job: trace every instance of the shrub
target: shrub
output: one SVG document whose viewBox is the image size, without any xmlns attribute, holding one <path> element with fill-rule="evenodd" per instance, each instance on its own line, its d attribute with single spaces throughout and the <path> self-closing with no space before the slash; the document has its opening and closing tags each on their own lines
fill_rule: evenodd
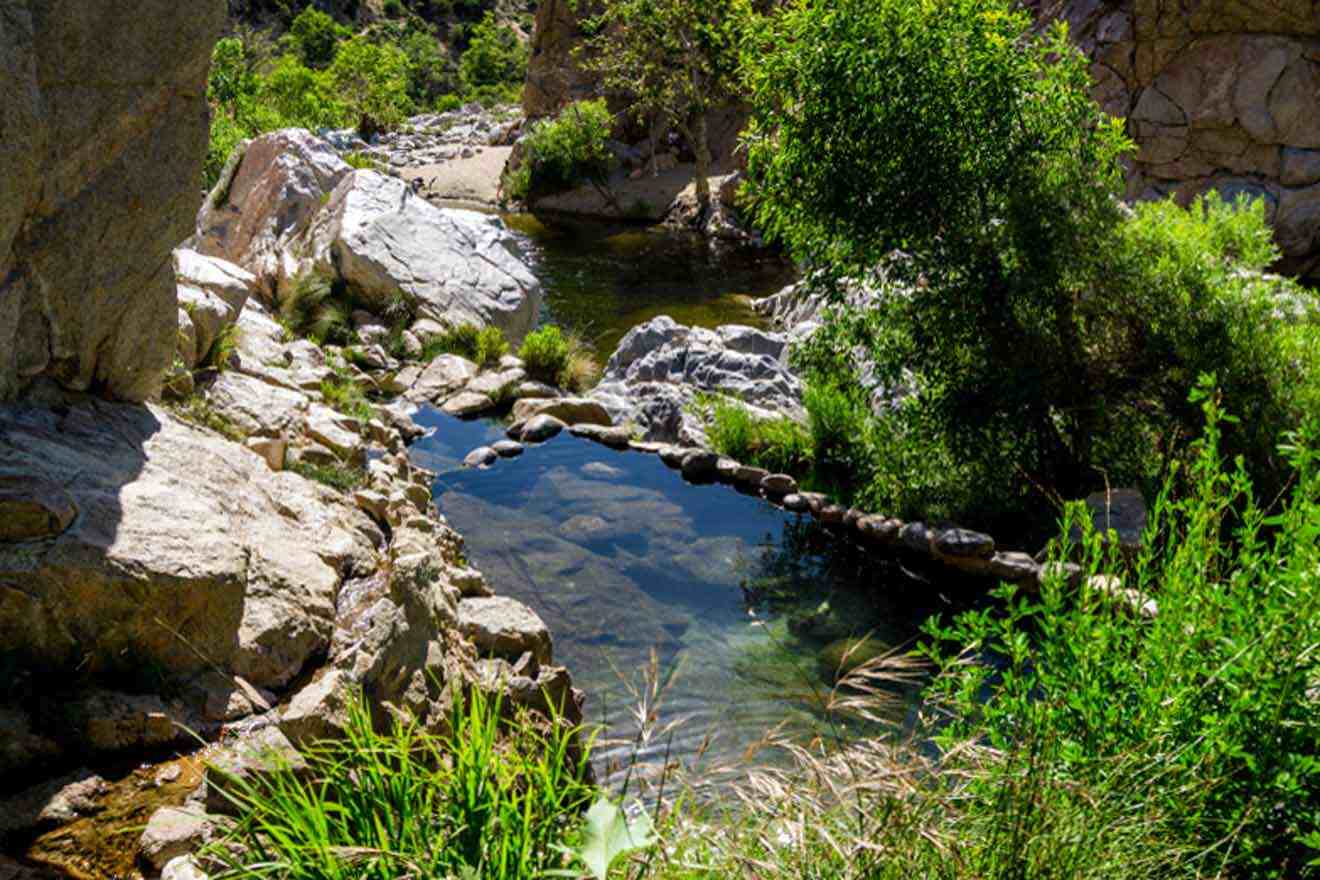
<svg viewBox="0 0 1320 880">
<path fill-rule="evenodd" d="M 708 434 L 714 450 L 743 464 L 800 476 L 808 472 L 812 461 L 811 437 L 806 427 L 788 418 L 760 419 L 753 416 L 746 407 L 726 398 L 719 397 L 709 402 L 710 416 Z"/>
<path fill-rule="evenodd" d="M 445 736 L 428 733 L 414 721 L 397 718 L 381 733 L 360 698 L 350 704 L 344 738 L 317 743 L 306 751 L 307 771 L 301 773 L 283 763 L 272 773 L 231 780 L 225 790 L 242 819 L 200 856 L 216 878 L 272 876 L 269 865 L 278 865 L 278 876 L 292 880 L 337 877 L 389 880 L 404 876 L 425 880 L 480 876 L 492 880 L 524 880 L 561 866 L 560 846 L 574 841 L 578 820 L 594 793 L 587 781 L 589 763 L 573 729 L 556 719 L 545 722 L 509 711 L 512 721 L 502 725 L 503 702 L 475 690 L 455 703 Z"/>
<path fill-rule="evenodd" d="M 494 326 L 480 327 L 474 324 L 468 323 L 448 328 L 445 332 L 425 341 L 423 359 L 428 361 L 441 354 L 455 354 L 472 361 L 480 367 L 494 367 L 509 352 L 510 347 L 502 332 Z"/>
<path fill-rule="evenodd" d="M 529 49 L 510 26 L 500 24 L 493 10 L 487 12 L 479 23 L 472 29 L 470 41 L 459 62 L 459 77 L 465 92 L 472 92 L 483 87 L 515 85 L 520 86 L 526 76 Z"/>
<path fill-rule="evenodd" d="M 280 307 L 280 318 L 287 332 L 296 337 L 305 337 L 321 345 L 328 344 L 348 344 L 352 339 L 351 306 L 341 282 L 313 270 L 293 280 Z"/>
<path fill-rule="evenodd" d="M 348 114 L 363 136 L 367 137 L 382 129 L 389 129 L 398 125 L 413 108 L 408 93 L 408 57 L 397 46 L 373 42 L 364 36 L 358 36 L 340 45 L 328 72 L 336 90 L 347 108 Z"/>
<path fill-rule="evenodd" d="M 348 29 L 337 24 L 332 17 L 313 6 L 307 6 L 293 21 L 285 39 L 290 48 L 296 53 L 303 64 L 310 68 L 317 69 L 325 68 L 333 61 L 338 43 L 351 35 Z"/>
<path fill-rule="evenodd" d="M 585 341 L 575 333 L 566 334 L 556 325 L 548 325 L 528 334 L 517 355 L 523 360 L 528 376 L 534 380 L 576 391 L 584 390 L 599 378 L 599 367 Z"/>
<path fill-rule="evenodd" d="M 603 178 L 611 169 L 613 158 L 607 145 L 614 122 L 604 99 L 573 103 L 552 120 L 543 120 L 533 125 L 524 140 L 522 163 L 505 182 L 506 194 L 515 199 L 524 200 L 570 188 L 583 180 Z"/>
<path fill-rule="evenodd" d="M 433 111 L 439 114 L 448 113 L 460 109 L 463 104 L 463 100 L 456 94 L 449 93 L 440 95 L 436 100 L 433 107 Z"/>
</svg>

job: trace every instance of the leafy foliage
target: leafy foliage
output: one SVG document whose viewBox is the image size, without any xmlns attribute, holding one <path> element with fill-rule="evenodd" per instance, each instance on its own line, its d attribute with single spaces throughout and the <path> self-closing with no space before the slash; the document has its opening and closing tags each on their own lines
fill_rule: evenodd
<svg viewBox="0 0 1320 880">
<path fill-rule="evenodd" d="M 677 127 L 684 135 L 696 155 L 695 181 L 698 199 L 704 210 L 710 199 L 708 179 L 711 161 L 706 116 L 732 93 L 737 69 L 740 28 L 751 12 L 746 0 L 603 0 L 582 26 L 589 36 L 577 54 L 580 61 L 600 78 L 604 91 L 630 95 L 633 114 L 641 121 Z"/>
<path fill-rule="evenodd" d="M 518 353 L 530 378 L 570 390 L 581 391 L 597 380 L 600 370 L 584 340 L 572 333 L 566 334 L 556 325 L 547 325 L 529 334 L 524 341 Z"/>
<path fill-rule="evenodd" d="M 473 93 L 484 87 L 516 85 L 520 87 L 526 75 L 529 48 L 510 27 L 499 22 L 493 11 L 489 11 L 472 31 L 470 42 L 459 63 L 459 78 L 464 90 Z"/>
<path fill-rule="evenodd" d="M 396 45 L 374 42 L 364 37 L 355 37 L 340 46 L 328 71 L 330 79 L 345 105 L 348 118 L 354 120 L 360 132 L 366 134 L 396 126 L 411 112 L 412 106 L 408 93 L 409 59 Z"/>
<path fill-rule="evenodd" d="M 523 142 L 522 164 L 505 180 L 506 195 L 520 201 L 569 189 L 583 181 L 602 180 L 612 168 L 613 157 L 607 146 L 613 121 L 605 100 L 599 99 L 573 103 L 553 119 L 540 121 L 532 125 Z"/>
</svg>

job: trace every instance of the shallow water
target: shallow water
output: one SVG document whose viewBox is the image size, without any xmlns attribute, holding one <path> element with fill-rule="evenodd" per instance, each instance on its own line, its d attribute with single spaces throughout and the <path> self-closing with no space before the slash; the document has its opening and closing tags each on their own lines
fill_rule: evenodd
<svg viewBox="0 0 1320 880">
<path fill-rule="evenodd" d="M 535 608 L 553 632 L 556 661 L 568 666 L 588 696 L 587 719 L 604 723 L 614 737 L 629 737 L 637 730 L 630 717 L 653 652 L 669 685 L 660 705 L 660 724 L 685 719 L 671 740 L 662 736 L 641 752 L 648 759 L 665 750 L 689 762 L 702 753 L 705 768 L 744 764 L 746 749 L 777 725 L 798 741 L 850 732 L 827 723 L 821 710 L 832 684 L 832 671 L 820 660 L 820 650 L 843 635 L 872 633 L 886 646 L 907 643 L 935 602 L 930 585 L 914 585 L 894 566 L 865 556 L 841 538 L 822 531 L 810 521 L 723 486 L 690 486 L 654 456 L 614 451 L 567 434 L 487 471 L 463 470 L 460 460 L 472 449 L 503 437 L 503 425 L 492 421 L 463 422 L 426 409 L 417 420 L 434 431 L 412 448 L 415 461 L 439 472 L 433 491 L 440 510 L 466 539 L 468 557 L 500 594 L 514 597 Z M 598 751 L 605 773 L 628 760 L 628 746 Z M 824 607 L 814 632 L 803 631 L 803 620 Z"/>
<path fill-rule="evenodd" d="M 774 293 L 794 280 L 793 269 L 782 258 L 764 250 L 716 248 L 699 235 L 619 224 L 557 222 L 550 226 L 529 215 L 506 215 L 508 225 L 528 238 L 527 252 L 545 291 L 542 319 L 574 330 L 592 343 L 603 366 L 628 330 L 663 313 L 686 325 L 713 328 L 722 324 L 761 326 L 763 322 L 750 308 L 750 300 Z"/>
</svg>

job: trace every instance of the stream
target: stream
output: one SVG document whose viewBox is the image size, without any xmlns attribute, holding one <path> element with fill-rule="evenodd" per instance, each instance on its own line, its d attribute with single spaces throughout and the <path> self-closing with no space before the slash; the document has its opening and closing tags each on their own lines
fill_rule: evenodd
<svg viewBox="0 0 1320 880">
<path fill-rule="evenodd" d="M 503 438 L 505 425 L 496 419 L 463 422 L 427 408 L 416 419 L 431 432 L 412 448 L 415 461 L 439 473 L 433 489 L 438 509 L 465 538 L 468 557 L 498 593 L 521 600 L 538 612 L 552 631 L 556 662 L 567 666 L 587 696 L 587 721 L 603 724 L 607 745 L 595 753 L 604 779 L 616 778 L 637 757 L 648 762 L 662 754 L 713 769 L 757 764 L 746 752 L 773 730 L 798 741 L 856 734 L 825 713 L 843 640 L 870 635 L 874 648 L 907 644 L 938 601 L 929 585 L 914 586 L 897 566 L 876 560 L 811 521 L 724 486 L 691 486 L 654 456 L 611 450 L 567 434 L 484 472 L 461 467 L 468 451 Z M 757 323 L 749 299 L 775 292 L 792 278 L 781 262 L 763 254 L 739 252 L 717 255 L 702 240 L 661 232 L 583 226 L 551 228 L 524 217 L 509 224 L 530 237 L 529 250 L 546 291 L 544 317 L 590 336 L 602 350 L 602 363 L 628 328 L 662 313 L 689 324 Z M 638 730 L 632 713 L 651 676 L 664 682 L 655 726 L 679 725 L 639 750 L 629 743 Z"/>
</svg>

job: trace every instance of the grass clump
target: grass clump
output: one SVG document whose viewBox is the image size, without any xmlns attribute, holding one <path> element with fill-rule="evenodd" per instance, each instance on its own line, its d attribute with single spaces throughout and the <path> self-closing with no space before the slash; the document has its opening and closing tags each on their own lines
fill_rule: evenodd
<svg viewBox="0 0 1320 880">
<path fill-rule="evenodd" d="M 362 880 L 481 878 L 491 880 L 528 880 L 562 864 L 559 846 L 573 841 L 580 818 L 594 794 L 587 782 L 587 759 L 578 747 L 576 730 L 554 719 L 544 723 L 519 713 L 506 725 L 503 701 L 474 690 L 452 708 L 447 736 L 429 733 L 412 720 L 395 718 L 383 733 L 360 699 L 350 707 L 344 738 L 315 744 L 305 754 L 307 769 L 301 773 L 287 766 L 250 780 L 234 779 L 225 790 L 242 817 L 234 829 L 203 852 L 201 859 L 216 880 L 261 877 L 301 880 L 350 877 Z"/>
<path fill-rule="evenodd" d="M 197 367 L 201 369 L 211 369 L 222 373 L 229 369 L 232 359 L 237 351 L 241 330 L 240 326 L 236 323 L 228 323 L 221 328 L 209 349 L 199 361 Z"/>
<path fill-rule="evenodd" d="M 183 400 L 169 404 L 170 409 L 181 419 L 195 425 L 209 429 L 234 442 L 239 443 L 243 442 L 247 436 L 236 424 L 220 413 L 214 410 L 202 392 L 195 392 Z"/>
<path fill-rule="evenodd" d="M 341 492 L 350 492 L 364 486 L 367 480 L 366 472 L 361 468 L 342 463 L 324 464 L 317 464 L 301 461 L 289 463 L 288 470 L 305 478 Z"/>
<path fill-rule="evenodd" d="M 290 336 L 307 338 L 319 345 L 331 344 L 346 345 L 352 341 L 351 304 L 343 283 L 315 270 L 295 278 L 280 306 L 280 319 Z"/>
<path fill-rule="evenodd" d="M 449 328 L 442 333 L 427 340 L 424 344 L 423 360 L 429 361 L 442 354 L 454 354 L 465 358 L 484 368 L 497 366 L 500 360 L 509 353 L 510 347 L 502 332 L 495 326 L 480 327 L 469 322 Z"/>
<path fill-rule="evenodd" d="M 698 403 L 708 407 L 709 417 L 708 435 L 716 451 L 746 465 L 764 468 L 773 472 L 802 475 L 808 471 L 812 462 L 811 435 L 804 425 L 786 417 L 769 419 L 756 417 L 745 407 L 725 397 L 717 397 Z"/>
<path fill-rule="evenodd" d="M 374 409 L 361 387 L 349 377 L 335 375 L 321 381 L 320 390 L 327 405 L 339 412 L 365 423 L 374 417 Z"/>
<path fill-rule="evenodd" d="M 608 143 L 613 125 L 613 118 L 604 99 L 572 103 L 553 119 L 539 122 L 533 125 L 523 141 L 524 150 L 521 164 L 506 176 L 504 184 L 505 194 L 512 199 L 524 201 L 566 190 L 586 181 L 601 180 L 610 172 L 613 162 Z"/>
<path fill-rule="evenodd" d="M 599 366 L 586 342 L 578 335 L 572 332 L 566 333 L 554 325 L 548 325 L 528 334 L 518 353 L 530 378 L 575 392 L 587 389 L 598 380 L 600 373 Z"/>
</svg>

